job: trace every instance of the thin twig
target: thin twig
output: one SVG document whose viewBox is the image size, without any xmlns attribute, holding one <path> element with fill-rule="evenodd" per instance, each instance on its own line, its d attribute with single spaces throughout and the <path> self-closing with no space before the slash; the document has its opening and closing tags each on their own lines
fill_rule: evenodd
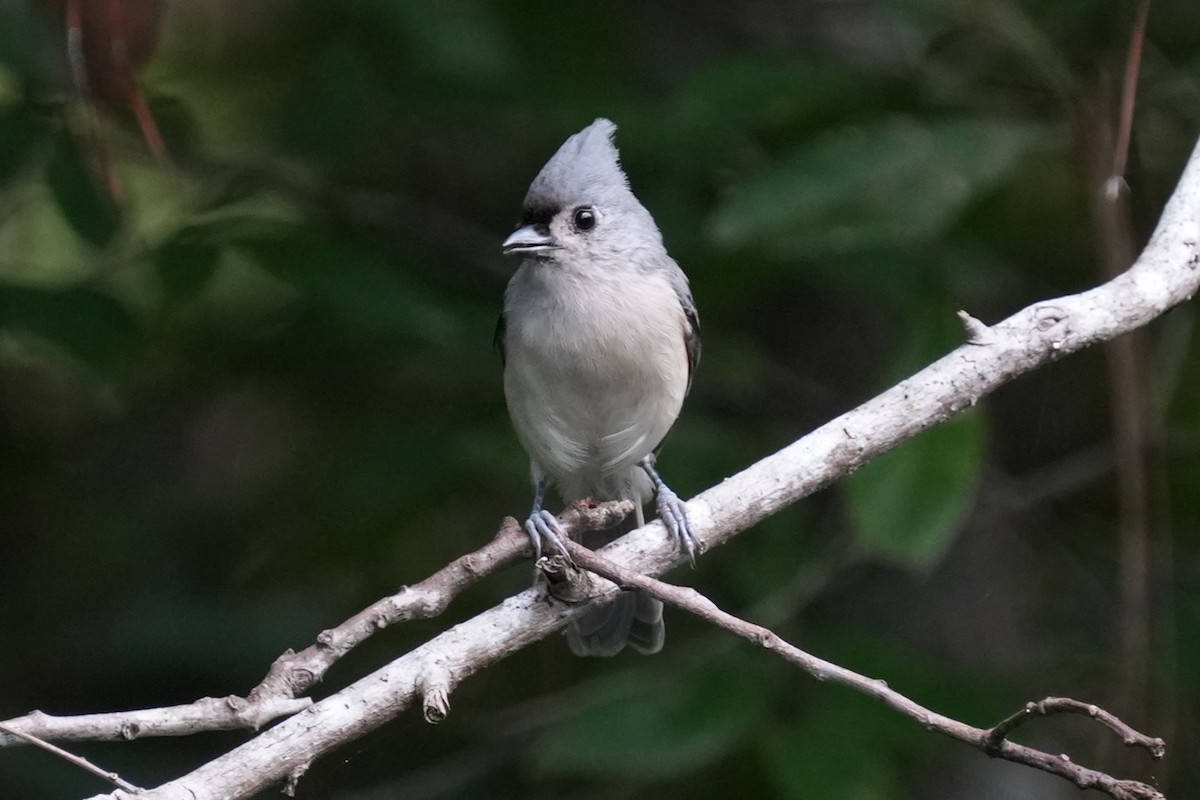
<svg viewBox="0 0 1200 800">
<path fill-rule="evenodd" d="M 1119 569 L 1118 672 L 1116 684 L 1120 695 L 1132 708 L 1147 708 L 1150 689 L 1145 666 L 1151 646 L 1151 515 L 1149 445 L 1159 438 L 1152 429 L 1146 387 L 1149 382 L 1144 332 L 1138 331 L 1106 343 L 1118 505 Z M 1112 278 L 1127 269 L 1137 254 L 1129 192 L 1123 192 L 1137 88 L 1150 1 L 1141 0 L 1127 53 L 1119 115 L 1113 122 L 1103 101 L 1098 112 L 1082 115 L 1078 141 L 1097 190 L 1092 199 L 1093 228 L 1100 253 L 1102 274 Z"/>
<path fill-rule="evenodd" d="M 819 680 L 838 683 L 870 696 L 927 728 L 976 747 L 991 756 L 1033 767 L 1065 778 L 1081 788 L 1094 788 L 1117 800 L 1164 800 L 1158 789 L 1138 782 L 1121 780 L 1104 773 L 1077 765 L 1070 759 L 1011 742 L 1004 737 L 1033 711 L 1043 713 L 1086 713 L 1119 733 L 1127 744 L 1147 749 L 1154 758 L 1161 758 L 1165 751 L 1163 740 L 1141 735 L 1109 713 L 1080 702 L 1063 698 L 1050 698 L 1039 704 L 1030 704 L 992 729 L 980 729 L 931 711 L 892 689 L 884 681 L 870 678 L 814 656 L 789 643 L 767 628 L 749 622 L 719 609 L 710 599 L 693 589 L 669 584 L 621 566 L 571 541 L 567 547 L 576 566 L 606 578 L 621 587 L 641 590 L 664 602 L 691 613 L 784 658 Z"/>
<path fill-rule="evenodd" d="M 130 60 L 129 45 L 126 39 L 127 27 L 127 18 L 123 0 L 108 0 L 108 25 L 113 72 L 118 80 L 125 79 L 128 83 L 128 96 L 122 98 L 132 109 L 147 146 L 160 166 L 169 166 L 169 161 L 164 140 L 135 72 L 135 66 Z"/>
<path fill-rule="evenodd" d="M 123 779 L 116 773 L 104 770 L 83 757 L 73 754 L 51 743 L 31 734 L 0 724 L 0 732 L 22 739 L 33 745 L 57 756 L 99 777 L 128 792 L 139 794 L 145 790 Z"/>
<path fill-rule="evenodd" d="M 67 57 L 75 90 L 79 96 L 85 137 L 92 149 L 95 160 L 94 168 L 113 202 L 119 205 L 123 199 L 123 190 L 116 176 L 109 151 L 101 135 L 97 112 L 94 106 L 93 90 L 94 86 L 89 70 L 85 40 L 86 31 L 90 30 L 85 24 L 82 7 L 83 0 L 67 0 L 65 7 L 65 25 L 67 36 Z"/>
<path fill-rule="evenodd" d="M 136 738 L 190 735 L 205 731 L 244 729 L 257 730 L 267 723 L 300 712 L 311 706 L 314 701 L 302 695 L 323 677 L 332 665 L 375 632 L 397 622 L 436 616 L 465 588 L 517 560 L 532 555 L 529 538 L 513 518 L 506 518 L 493 540 L 480 549 L 459 558 L 421 582 L 374 603 L 339 626 L 320 633 L 315 644 L 298 653 L 289 650 L 274 661 L 266 677 L 245 697 L 205 698 L 189 704 L 161 708 L 57 717 L 37 711 L 2 722 L 0 734 L 0 749 L 29 741 L 29 737 L 59 741 L 128 741 Z M 610 527 L 632 512 L 632 503 L 625 501 L 594 505 L 575 504 L 559 518 L 566 529 L 576 533 Z M 427 718 L 442 713 L 436 705 L 426 709 Z"/>
<path fill-rule="evenodd" d="M 1117 141 L 1114 148 L 1111 174 L 1106 185 L 1106 193 L 1110 200 L 1115 198 L 1124 182 L 1132 131 L 1133 115 L 1149 9 L 1151 0 L 1141 0 L 1133 30 L 1125 67 Z"/>
<path fill-rule="evenodd" d="M 322 679 L 330 667 L 351 650 L 377 632 L 395 623 L 433 617 L 441 613 L 457 595 L 472 584 L 522 558 L 532 556 L 531 540 L 516 520 L 510 517 L 504 520 L 494 538 L 484 546 L 455 560 L 419 583 L 401 588 L 399 592 L 375 602 L 336 627 L 322 632 L 314 644 L 297 653 L 289 650 L 273 663 L 266 677 L 247 696 L 252 703 L 271 697 L 294 697 L 302 695 Z M 565 529 L 575 534 L 612 527 L 633 511 L 631 502 L 624 501 L 594 505 L 576 505 L 565 511 L 560 520 Z"/>
<path fill-rule="evenodd" d="M 1096 720 L 1116 733 L 1125 745 L 1145 749 L 1156 759 L 1161 759 L 1165 754 L 1165 743 L 1161 738 L 1145 736 L 1109 712 L 1095 705 L 1068 698 L 1049 697 L 1037 702 L 1027 703 L 1025 707 L 996 724 L 990 731 L 986 747 L 993 751 L 1010 733 L 1035 714 L 1045 716 L 1070 713 L 1084 715 Z"/>
</svg>

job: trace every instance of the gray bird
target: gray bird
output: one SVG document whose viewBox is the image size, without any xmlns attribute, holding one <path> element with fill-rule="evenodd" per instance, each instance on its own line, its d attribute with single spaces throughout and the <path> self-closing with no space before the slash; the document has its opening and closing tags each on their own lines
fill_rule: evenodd
<svg viewBox="0 0 1200 800">
<path fill-rule="evenodd" d="M 543 504 L 547 488 L 553 484 L 566 504 L 582 499 L 634 501 L 638 526 L 644 524 L 643 504 L 655 496 L 660 519 L 692 559 L 697 545 L 682 502 L 654 470 L 654 457 L 680 411 L 700 355 L 698 316 L 686 276 L 667 252 L 654 219 L 631 192 L 612 139 L 617 126 L 600 118 L 565 142 L 534 179 L 524 201 L 520 225 L 503 244 L 503 253 L 520 256 L 521 262 L 507 288 L 496 337 L 504 362 L 504 391 L 516 433 L 529 456 L 535 486 L 533 508 L 525 526 L 539 555 L 545 542 L 562 552 L 565 532 Z M 645 654 L 659 651 L 665 639 L 661 603 L 640 592 L 628 592 L 610 604 L 578 616 L 567 630 L 571 650 L 578 655 L 613 656 L 627 644 Z"/>
</svg>

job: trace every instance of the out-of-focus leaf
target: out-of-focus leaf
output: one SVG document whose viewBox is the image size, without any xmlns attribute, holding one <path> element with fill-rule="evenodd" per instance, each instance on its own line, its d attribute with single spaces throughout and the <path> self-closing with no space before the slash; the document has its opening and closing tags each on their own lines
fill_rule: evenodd
<svg viewBox="0 0 1200 800">
<path fill-rule="evenodd" d="M 160 95 L 156 95 L 149 100 L 150 111 L 164 141 L 168 155 L 176 157 L 191 152 L 196 149 L 199 133 L 197 123 L 190 109 L 176 97 Z"/>
<path fill-rule="evenodd" d="M 974 498 L 986 447 L 986 419 L 975 410 L 971 410 L 931 429 L 872 461 L 845 481 L 845 492 L 860 540 L 873 552 L 916 566 L 929 566 L 942 555 L 953 539 Z M 959 344 L 961 332 L 947 308 L 926 311 L 914 310 L 905 323 L 906 338 L 893 358 L 888 380 L 903 379 Z"/>
<path fill-rule="evenodd" d="M 40 83 L 51 83 L 67 80 L 65 59 L 61 59 L 53 48 L 56 40 L 54 25 L 59 20 L 39 7 L 41 3 L 19 2 L 0 2 L 0 64 L 7 65 L 24 78 Z"/>
<path fill-rule="evenodd" d="M 44 134 L 45 124 L 40 118 L 20 107 L 14 108 L 0 108 L 0 185 L 6 183 L 21 169 L 27 164 L 34 146 Z"/>
<path fill-rule="evenodd" d="M 936 561 L 950 544 L 974 498 L 984 451 L 985 429 L 982 415 L 972 411 L 923 433 L 900 447 L 879 457 L 846 480 L 845 488 L 859 538 L 870 549 L 878 554 L 917 566 L 927 566 Z"/>
<path fill-rule="evenodd" d="M 294 286 L 315 303 L 330 309 L 354 326 L 385 334 L 397 334 L 443 345 L 462 337 L 462 327 L 437 298 L 408 280 L 398 266 L 388 262 L 379 254 L 356 245 L 337 243 L 307 235 L 299 235 L 294 238 L 245 242 L 238 245 L 272 275 Z"/>
<path fill-rule="evenodd" d="M 460 2 L 450 6 L 422 3 L 361 3 L 355 3 L 392 34 L 390 43 L 403 42 L 411 51 L 410 56 L 415 64 L 431 67 L 450 77 L 494 80 L 510 68 L 513 60 L 510 43 L 489 4 L 476 2 Z"/>
<path fill-rule="evenodd" d="M 51 289 L 0 284 L 0 329 L 11 329 L 33 333 L 50 341 L 76 356 L 90 366 L 101 371 L 108 371 L 120 364 L 129 355 L 136 333 L 135 322 L 125 308 L 111 297 L 86 288 Z"/>
<path fill-rule="evenodd" d="M 729 156 L 730 136 L 774 130 L 794 141 L 798 131 L 825 130 L 830 125 L 867 110 L 874 116 L 899 107 L 912 95 L 900 84 L 834 62 L 814 60 L 743 59 L 717 62 L 695 74 L 676 94 L 669 115 L 656 108 L 645 109 L 644 135 L 623 144 L 622 151 L 653 153 L 656 159 L 674 159 L 695 174 L 697 165 L 716 165 Z M 797 86 L 806 87 L 804 92 L 795 91 Z"/>
<path fill-rule="evenodd" d="M 767 770 L 780 790 L 774 796 L 804 798 L 818 796 L 824 800 L 894 799 L 912 796 L 907 780 L 927 757 L 944 752 L 944 739 L 916 727 L 911 719 L 859 693 L 822 685 L 805 694 L 798 723 L 767 730 L 761 750 Z M 825 658 L 883 681 L 927 708 L 964 720 L 998 720 L 1014 702 L 1004 682 L 972 675 L 929 655 L 877 636 L 840 630 L 831 637 L 810 631 L 808 647 Z"/>
<path fill-rule="evenodd" d="M 76 233 L 89 242 L 96 245 L 108 244 L 119 229 L 120 211 L 87 161 L 88 156 L 82 149 L 88 145 L 75 140 L 65 129 L 57 138 L 52 156 L 47 166 L 48 183 L 61 212 Z"/>
<path fill-rule="evenodd" d="M 625 683 L 615 695 L 591 705 L 564 723 L 546 730 L 532 749 L 540 772 L 551 775 L 582 775 L 607 780 L 618 774 L 625 780 L 661 780 L 691 774 L 727 752 L 759 724 L 767 709 L 768 693 L 762 681 L 746 681 L 746 674 L 762 674 L 762 662 L 747 663 L 759 656 L 739 653 L 690 673 L 688 681 L 673 681 L 653 692 L 633 690 Z"/>
<path fill-rule="evenodd" d="M 1180 598 L 1177 611 L 1178 619 L 1178 633 L 1172 644 L 1175 648 L 1174 658 L 1179 666 L 1179 679 L 1186 682 L 1187 687 L 1200 685 L 1200 637 L 1183 633 L 1200 630 L 1200 598 L 1194 593 L 1187 593 Z"/>
<path fill-rule="evenodd" d="M 375 117 L 386 109 L 386 96 L 382 94 L 362 53 L 349 47 L 348 43 L 338 42 L 322 50 L 308 66 L 312 77 L 289 99 L 288 112 L 282 115 L 280 133 L 283 140 L 306 151 L 321 153 L 323 158 L 336 161 L 338 156 L 359 143 L 351 133 L 357 126 L 371 126 Z"/>
<path fill-rule="evenodd" d="M 178 235 L 163 244 L 157 251 L 154 257 L 165 299 L 169 304 L 184 302 L 192 298 L 206 287 L 216 271 L 219 252 L 214 245 L 199 241 L 185 235 Z"/>
<path fill-rule="evenodd" d="M 955 119 L 924 123 L 911 119 L 896 119 L 869 126 L 853 126 L 804 144 L 740 188 L 712 219 L 711 237 L 725 247 L 747 247 L 783 255 L 813 257 L 887 247 L 901 247 L 927 241 L 945 229 L 974 198 L 1001 182 L 1040 139 L 1041 129 L 1035 125 Z"/>
<path fill-rule="evenodd" d="M 904 785 L 893 747 L 898 737 L 894 730 L 896 720 L 888 719 L 889 709 L 865 699 L 839 692 L 823 697 L 819 707 L 806 712 L 801 725 L 774 730 L 767 738 L 761 751 L 767 770 L 779 789 L 777 797 L 804 798 L 818 796 L 823 800 L 894 800 L 905 796 Z"/>
</svg>

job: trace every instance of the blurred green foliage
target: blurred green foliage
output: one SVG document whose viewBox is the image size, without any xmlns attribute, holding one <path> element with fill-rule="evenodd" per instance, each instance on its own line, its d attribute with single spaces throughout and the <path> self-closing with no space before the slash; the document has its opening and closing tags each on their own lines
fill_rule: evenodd
<svg viewBox="0 0 1200 800">
<path fill-rule="evenodd" d="M 1031 0 L 609 4 L 288 0 L 164 2 L 140 81 L 167 146 L 168 164 L 156 162 L 128 103 L 81 95 L 66 64 L 63 23 L 43 2 L 0 0 L 0 641 L 0 717 L 151 706 L 249 690 L 278 653 L 487 540 L 501 516 L 527 511 L 527 466 L 507 422 L 490 334 L 511 265 L 498 254 L 530 179 L 564 137 L 602 114 L 616 120 L 626 171 L 692 280 L 704 325 L 705 363 L 660 465 L 679 492 L 696 493 L 886 387 L 959 344 L 958 308 L 990 323 L 1033 301 L 1097 284 L 1103 255 L 1092 204 L 1113 129 L 1135 4 Z M 888 681 L 928 706 L 982 725 L 1048 693 L 1091 699 L 1168 739 L 1173 756 L 1161 767 L 1118 755 L 1092 727 L 1030 731 L 1029 739 L 1186 797 L 1200 792 L 1200 770 L 1187 755 L 1200 739 L 1199 356 L 1188 306 L 1157 322 L 1140 341 L 1149 406 L 1150 650 L 1123 672 L 1116 631 L 1122 612 L 1109 375 L 1098 351 L 1041 370 L 706 557 L 682 580 L 814 652 Z M 299 785 L 300 798 L 631 797 L 921 798 L 1067 796 L 1076 790 L 942 741 L 873 702 L 811 679 L 674 613 L 665 654 L 581 662 L 552 639 L 463 685 L 449 721 L 434 730 L 409 717 L 317 764 Z M 1144 241 L 1200 128 L 1200 8 L 1191 0 L 1160 0 L 1151 11 L 1129 170 L 1135 245 Z M 246 738 L 236 734 L 78 748 L 142 786 L 172 778 Z M 528 583 L 525 568 L 473 587 L 443 618 L 380 634 L 329 675 L 326 693 Z M 84 797 L 104 787 L 41 752 L 0 751 L 0 798 Z"/>
</svg>

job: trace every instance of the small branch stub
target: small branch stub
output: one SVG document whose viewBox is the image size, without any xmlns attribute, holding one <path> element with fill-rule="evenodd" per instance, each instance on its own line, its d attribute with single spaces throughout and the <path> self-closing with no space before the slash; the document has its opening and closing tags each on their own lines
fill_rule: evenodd
<svg viewBox="0 0 1200 800">
<path fill-rule="evenodd" d="M 557 600 L 572 605 L 584 602 L 591 597 L 595 589 L 590 573 L 580 569 L 567 556 L 557 554 L 552 556 L 545 556 L 538 560 L 536 567 L 541 578 L 545 580 L 547 594 Z"/>
<path fill-rule="evenodd" d="M 453 673 L 435 658 L 426 669 L 424 677 L 420 682 L 422 701 L 422 713 L 425 721 L 431 724 L 437 724 L 445 720 L 450 710 L 450 696 L 453 685 Z"/>
<path fill-rule="evenodd" d="M 289 772 L 287 779 L 281 793 L 289 797 L 294 797 L 299 780 L 303 777 L 311 766 L 312 761 L 304 761 Z"/>
<path fill-rule="evenodd" d="M 427 690 L 423 698 L 423 716 L 426 722 L 433 724 L 438 724 L 446 719 L 450 711 L 449 692 L 448 686 Z"/>
<path fill-rule="evenodd" d="M 966 343 L 981 346 L 991 344 L 995 341 L 995 335 L 988 326 L 964 310 L 958 310 L 957 315 L 964 327 L 967 336 Z"/>
</svg>

